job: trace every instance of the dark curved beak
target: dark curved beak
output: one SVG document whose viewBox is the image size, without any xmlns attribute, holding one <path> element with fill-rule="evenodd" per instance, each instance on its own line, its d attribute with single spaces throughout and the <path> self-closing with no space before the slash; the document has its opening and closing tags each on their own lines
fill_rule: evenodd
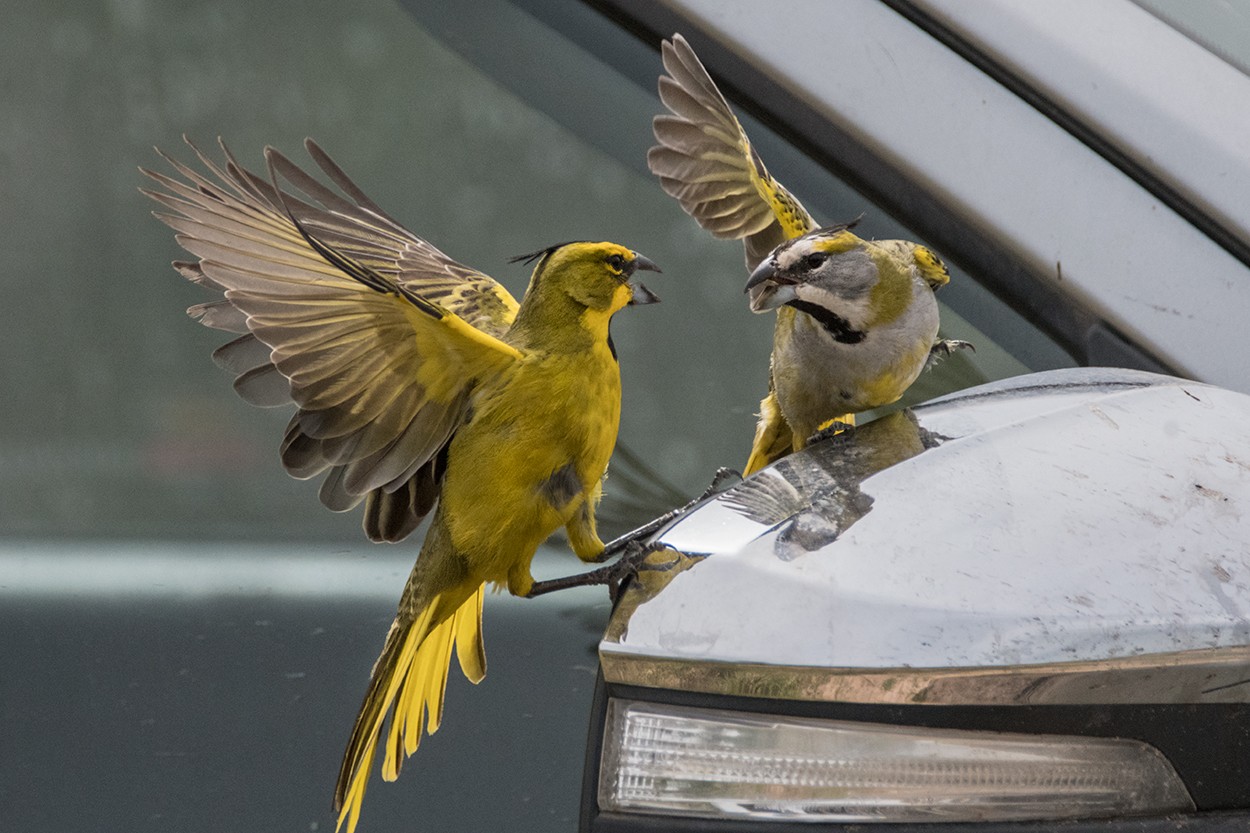
<svg viewBox="0 0 1250 833">
<path fill-rule="evenodd" d="M 750 309 L 756 313 L 763 313 L 775 309 L 798 298 L 793 281 L 779 274 L 771 258 L 761 263 L 751 274 L 744 291 L 748 293 Z"/>
<path fill-rule="evenodd" d="M 752 272 L 743 291 L 749 293 L 753 288 L 766 281 L 774 280 L 777 274 L 777 270 L 773 261 L 769 258 L 759 264 L 756 269 Z"/>
<path fill-rule="evenodd" d="M 651 271 L 661 273 L 662 271 L 655 263 L 648 258 L 635 252 L 632 264 L 631 272 L 639 270 L 646 271 Z"/>
<path fill-rule="evenodd" d="M 660 298 L 652 292 L 644 285 L 640 283 L 631 283 L 632 295 L 628 305 L 646 305 L 660 302 Z M 632 276 L 635 271 L 650 271 L 658 273 L 662 271 L 654 262 L 644 256 L 634 252 L 634 258 L 628 267 L 628 274 Z"/>
</svg>

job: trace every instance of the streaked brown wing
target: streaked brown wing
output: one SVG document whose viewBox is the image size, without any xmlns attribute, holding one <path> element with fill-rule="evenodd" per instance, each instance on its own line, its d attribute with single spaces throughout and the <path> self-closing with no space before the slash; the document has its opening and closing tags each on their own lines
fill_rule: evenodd
<svg viewBox="0 0 1250 833">
<path fill-rule="evenodd" d="M 795 197 L 771 177 L 726 101 L 688 43 L 679 34 L 662 44 L 662 60 L 667 74 L 659 78 L 659 95 L 672 115 L 658 115 L 652 122 L 658 144 L 648 152 L 648 163 L 666 193 L 678 200 L 684 210 L 717 238 L 743 239 L 748 267 L 752 269 L 778 244 L 816 228 L 816 223 Z"/>
<path fill-rule="evenodd" d="M 442 306 L 478 329 L 498 337 L 506 332 L 517 312 L 518 303 L 503 286 L 485 274 L 457 262 L 426 241 L 412 234 L 377 206 L 313 140 L 306 139 L 305 147 L 318 166 L 351 199 L 344 199 L 279 154 L 273 157 L 275 169 L 296 188 L 321 205 L 326 210 L 296 215 L 309 231 L 314 233 L 329 246 L 376 272 L 389 277 L 411 291 Z M 234 168 L 242 171 L 242 167 L 232 162 Z"/>
<path fill-rule="evenodd" d="M 283 464 L 294 477 L 307 478 L 326 473 L 319 495 L 326 506 L 340 512 L 371 496 L 365 526 L 371 537 L 397 541 L 412 530 L 436 499 L 440 453 L 463 419 L 473 380 L 491 376 L 521 355 L 513 348 L 397 282 L 400 259 L 387 259 L 404 242 L 405 262 L 439 266 L 439 281 L 456 265 L 372 207 L 349 202 L 302 173 L 295 183 L 315 203 L 276 193 L 274 186 L 242 168 L 228 153 L 224 169 L 196 150 L 207 176 L 170 159 L 181 179 L 143 171 L 164 189 L 144 192 L 175 213 L 156 215 L 177 231 L 176 240 L 199 261 L 175 264 L 185 277 L 222 293 L 221 299 L 188 310 L 205 325 L 241 334 L 215 353 L 216 362 L 237 374 L 235 389 L 248 401 L 265 406 L 294 402 L 298 406 L 282 445 Z M 275 151 L 266 151 L 273 171 L 288 176 L 299 169 Z M 345 220 L 350 204 L 376 221 L 368 229 Z"/>
</svg>

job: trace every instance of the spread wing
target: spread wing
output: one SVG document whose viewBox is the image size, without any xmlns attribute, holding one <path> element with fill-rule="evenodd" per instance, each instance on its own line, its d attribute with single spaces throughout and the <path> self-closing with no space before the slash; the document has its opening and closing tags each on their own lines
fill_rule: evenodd
<svg viewBox="0 0 1250 833">
<path fill-rule="evenodd" d="M 291 206 L 301 224 L 332 249 L 450 311 L 475 328 L 499 338 L 507 331 L 516 315 L 519 304 L 501 284 L 482 273 L 458 263 L 426 241 L 413 235 L 376 205 L 315 142 L 308 138 L 304 145 L 318 166 L 351 200 L 345 200 L 278 153 L 271 154 L 275 170 L 299 190 L 327 209 L 303 214 L 299 206 Z M 246 173 L 232 158 L 229 168 Z M 267 185 L 250 176 L 252 183 L 260 188 Z"/>
<path fill-rule="evenodd" d="M 816 223 L 795 197 L 771 177 L 726 101 L 688 43 L 679 33 L 662 44 L 662 61 L 667 74 L 659 78 L 659 96 L 672 115 L 657 115 L 652 122 L 658 144 L 648 152 L 648 163 L 666 193 L 678 200 L 683 209 L 714 236 L 725 239 L 743 239 L 748 268 L 753 269 L 776 245 L 817 228 Z"/>
<path fill-rule="evenodd" d="M 185 277 L 220 293 L 222 298 L 188 310 L 202 324 L 240 334 L 213 354 L 217 363 L 236 373 L 235 388 L 246 400 L 262 406 L 296 403 L 281 449 L 284 466 L 296 478 L 326 475 L 319 495 L 326 507 L 343 512 L 369 497 L 364 526 L 373 539 L 398 540 L 409 534 L 434 503 L 446 445 L 464 417 L 474 381 L 500 374 L 522 354 L 498 338 L 515 313 L 516 303 L 496 282 L 455 262 L 398 225 L 373 205 L 314 144 L 309 149 L 323 169 L 348 194 L 349 200 L 324 187 L 271 148 L 265 151 L 273 184 L 281 173 L 310 199 L 301 200 L 239 166 L 223 145 L 227 160 L 223 169 L 196 149 L 207 175 L 169 159 L 181 179 L 144 170 L 162 189 L 144 192 L 173 212 L 155 215 L 175 230 L 178 242 L 199 261 L 174 264 Z"/>
</svg>

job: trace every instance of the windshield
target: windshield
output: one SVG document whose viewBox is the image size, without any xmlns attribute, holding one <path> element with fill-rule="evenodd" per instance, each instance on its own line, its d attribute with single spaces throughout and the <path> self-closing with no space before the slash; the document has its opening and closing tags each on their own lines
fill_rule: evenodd
<svg viewBox="0 0 1250 833">
<path fill-rule="evenodd" d="M 1229 0 L 1213 0 L 1195 3 L 1190 0 L 1134 0 L 1137 4 L 1243 72 L 1250 76 L 1250 5 Z"/>
</svg>

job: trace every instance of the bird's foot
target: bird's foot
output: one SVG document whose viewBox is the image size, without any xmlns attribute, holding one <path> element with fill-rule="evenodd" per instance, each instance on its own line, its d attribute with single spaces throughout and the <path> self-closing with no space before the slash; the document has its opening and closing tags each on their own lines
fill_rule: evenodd
<svg viewBox="0 0 1250 833">
<path fill-rule="evenodd" d="M 840 435 L 855 428 L 854 423 L 835 420 L 831 420 L 806 439 L 805 445 L 811 445 L 815 443 L 829 439 L 835 436 Z"/>
<path fill-rule="evenodd" d="M 739 471 L 726 467 L 719 467 L 714 475 L 709 485 L 700 496 L 683 508 L 683 511 L 693 505 L 725 491 L 743 480 L 743 475 Z"/>
<path fill-rule="evenodd" d="M 711 482 L 702 494 L 684 504 L 657 517 L 644 525 L 622 535 L 605 545 L 604 550 L 596 557 L 589 559 L 591 563 L 602 563 L 624 554 L 627 548 L 648 538 L 701 502 L 728 489 L 743 479 L 741 473 L 729 468 L 721 467 L 716 472 Z"/>
<path fill-rule="evenodd" d="M 619 549 L 619 556 L 615 561 L 593 570 L 570 576 L 534 582 L 525 598 L 532 598 L 552 592 L 582 586 L 607 585 L 613 603 L 618 598 L 623 583 L 636 574 L 649 555 L 661 548 L 653 544 L 644 544 L 636 539 L 625 542 Z"/>
<path fill-rule="evenodd" d="M 930 354 L 939 353 L 943 356 L 948 356 L 959 350 L 968 349 L 975 352 L 975 345 L 971 342 L 963 340 L 950 339 L 937 340 L 931 349 Z"/>
<path fill-rule="evenodd" d="M 650 555 L 663 548 L 655 544 L 643 544 L 639 542 L 633 542 L 621 555 L 618 559 L 605 567 L 609 573 L 607 583 L 611 600 L 614 604 L 619 597 L 625 582 L 636 576 Z"/>
<path fill-rule="evenodd" d="M 730 488 L 743 479 L 740 472 L 722 466 L 716 472 L 709 485 L 700 496 L 609 542 L 598 556 L 591 559 L 592 563 L 603 563 L 615 558 L 616 560 L 590 571 L 560 578 L 534 582 L 525 598 L 531 598 L 568 588 L 604 584 L 608 586 L 611 598 L 615 603 L 624 581 L 636 574 L 650 554 L 664 549 L 663 545 L 647 540 L 657 532 L 701 502 Z M 655 565 L 656 570 L 670 570 L 673 565 Z"/>
<path fill-rule="evenodd" d="M 935 342 L 931 348 L 923 370 L 930 369 L 942 360 L 960 350 L 967 349 L 975 352 L 975 345 L 968 341 L 952 339 L 943 339 Z"/>
</svg>

